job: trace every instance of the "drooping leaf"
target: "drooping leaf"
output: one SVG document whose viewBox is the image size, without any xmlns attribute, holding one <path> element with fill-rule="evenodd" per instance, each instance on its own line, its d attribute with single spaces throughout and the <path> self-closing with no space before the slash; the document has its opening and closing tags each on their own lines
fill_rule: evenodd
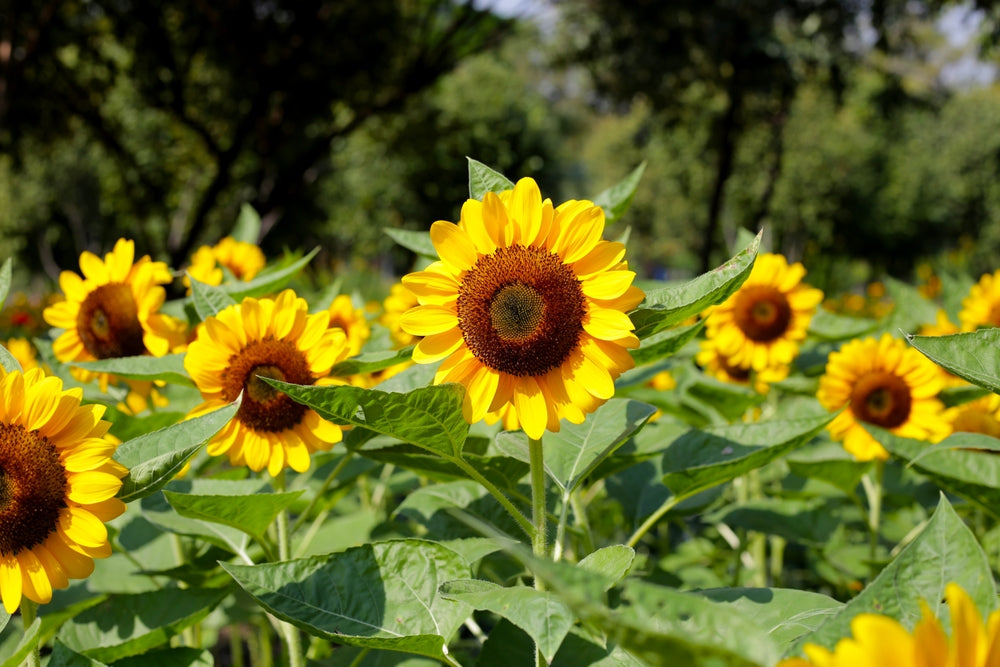
<svg viewBox="0 0 1000 667">
<path fill-rule="evenodd" d="M 453 482 L 441 482 L 420 488 L 410 493 L 397 508 L 395 515 L 409 519 L 423 526 L 428 536 L 437 540 L 479 537 L 482 533 L 469 526 L 468 517 L 464 519 L 457 517 L 454 512 L 458 509 L 492 527 L 494 533 L 498 530 L 509 535 L 519 534 L 520 529 L 514 519 L 504 510 L 500 504 L 477 483 L 470 480 L 460 480 Z"/>
<path fill-rule="evenodd" d="M 6 372 L 23 371 L 22 367 L 16 358 L 2 345 L 0 345 L 0 365 Z"/>
<path fill-rule="evenodd" d="M 129 469 L 117 496 L 125 502 L 131 502 L 158 491 L 182 468 L 184 464 L 234 416 L 240 405 L 240 398 L 232 403 L 205 415 L 181 422 L 122 443 L 117 449 L 113 458 Z"/>
<path fill-rule="evenodd" d="M 663 458 L 664 482 L 677 496 L 689 496 L 718 484 L 728 481 L 751 470 L 758 468 L 803 445 L 820 432 L 836 415 L 832 414 L 806 419 L 731 425 L 691 431 L 673 442 L 665 451 Z"/>
<path fill-rule="evenodd" d="M 761 236 L 759 233 L 749 246 L 722 265 L 683 284 L 647 291 L 645 300 L 638 309 L 631 314 L 637 336 L 644 338 L 680 323 L 692 316 L 697 315 L 709 306 L 722 302 L 738 289 L 750 274 L 758 252 Z"/>
<path fill-rule="evenodd" d="M 639 348 L 629 351 L 637 366 L 641 366 L 665 359 L 675 354 L 688 343 L 695 338 L 705 325 L 705 319 L 689 326 L 672 328 L 649 336 L 643 339 Z"/>
<path fill-rule="evenodd" d="M 829 618 L 843 608 L 844 604 L 825 595 L 805 590 L 774 588 L 724 588 L 701 590 L 699 594 L 733 609 L 754 620 L 763 627 L 778 646 L 783 654 L 801 637 L 813 631 Z"/>
<path fill-rule="evenodd" d="M 342 377 L 356 374 L 377 372 L 411 360 L 413 347 L 409 346 L 398 350 L 387 350 L 367 353 L 363 353 L 359 355 L 335 364 L 330 371 L 331 375 Z"/>
<path fill-rule="evenodd" d="M 953 334 L 944 336 L 923 336 L 907 335 L 907 340 L 917 349 L 934 362 L 958 376 L 995 393 L 1000 393 L 1000 328 L 984 328 L 974 332 Z"/>
<path fill-rule="evenodd" d="M 704 515 L 705 521 L 711 524 L 724 523 L 734 529 L 752 530 L 764 534 L 780 536 L 790 541 L 822 547 L 845 517 L 830 507 L 826 498 L 763 498 L 729 505 L 717 511 Z"/>
<path fill-rule="evenodd" d="M 218 495 L 203 495 L 180 493 L 164 490 L 164 495 L 171 507 L 182 516 L 227 525 L 242 531 L 256 538 L 261 538 L 273 523 L 280 512 L 290 506 L 305 490 L 285 493 L 262 493 L 240 496 Z"/>
<path fill-rule="evenodd" d="M 162 491 L 145 497 L 141 501 L 143 516 L 161 532 L 166 531 L 178 535 L 193 536 L 245 559 L 249 559 L 250 537 L 248 533 L 224 524 L 181 516 L 169 505 Z"/>
<path fill-rule="evenodd" d="M 859 461 L 845 450 L 840 443 L 828 442 L 816 447 L 803 448 L 785 459 L 791 472 L 800 476 L 818 480 L 834 486 L 850 496 L 854 493 L 864 474 L 872 466 L 871 462 Z"/>
<path fill-rule="evenodd" d="M 287 394 L 295 400 L 315 410 L 326 419 L 367 429 L 451 458 L 460 457 L 470 427 L 462 415 L 463 388 L 455 383 L 426 387 L 402 394 L 350 386 L 301 386 L 267 379 L 268 383 Z"/>
<path fill-rule="evenodd" d="M 115 595 L 98 605 L 88 609 L 66 623 L 58 633 L 58 639 L 73 651 L 103 662 L 113 662 L 166 644 L 170 638 L 203 619 L 229 594 L 229 589 L 165 588 L 134 595 Z"/>
<path fill-rule="evenodd" d="M 420 255 L 430 258 L 437 258 L 437 251 L 430 238 L 429 232 L 394 228 L 384 228 L 383 231 L 399 245 Z"/>
<path fill-rule="evenodd" d="M 627 175 L 623 180 L 600 193 L 594 198 L 593 202 L 604 210 L 607 223 L 614 222 L 623 216 L 631 204 L 647 163 L 644 161 Z"/>
<path fill-rule="evenodd" d="M 561 600 L 551 593 L 537 590 L 523 586 L 505 587 L 484 580 L 466 579 L 447 582 L 440 588 L 443 598 L 462 601 L 477 609 L 490 611 L 510 621 L 534 639 L 539 650 L 547 661 L 551 661 L 575 621 L 575 617 Z"/>
<path fill-rule="evenodd" d="M 514 183 L 500 173 L 473 158 L 467 158 L 469 171 L 469 186 L 470 198 L 480 200 L 488 192 L 499 192 L 513 189 Z"/>
<path fill-rule="evenodd" d="M 199 318 L 203 321 L 216 315 L 224 309 L 238 303 L 223 287 L 209 285 L 198 280 L 189 274 L 187 275 L 191 285 L 191 301 Z"/>
<path fill-rule="evenodd" d="M 161 357 L 147 356 L 147 355 L 105 359 L 94 361 L 84 361 L 72 362 L 72 365 L 97 373 L 109 373 L 124 378 L 133 380 L 150 381 L 160 380 L 168 383 L 195 386 L 184 366 L 184 354 L 170 354 Z"/>
<path fill-rule="evenodd" d="M 391 464 L 435 479 L 448 480 L 459 478 L 469 478 L 466 468 L 455 465 L 454 461 L 409 445 L 399 445 L 391 447 L 362 448 L 359 453 L 363 456 L 374 461 Z M 481 456 L 463 452 L 463 459 L 481 475 L 501 489 L 513 489 L 529 470 L 528 462 L 507 456 Z"/>
<path fill-rule="evenodd" d="M 235 240 L 240 242 L 257 245 L 260 237 L 261 219 L 259 213 L 248 203 L 244 202 L 240 207 L 240 211 L 235 224 L 229 235 Z"/>
<path fill-rule="evenodd" d="M 34 650 L 38 643 L 41 625 L 41 619 L 37 617 L 25 630 L 13 653 L 4 660 L 0 667 L 18 667 L 25 663 L 27 656 Z"/>
<path fill-rule="evenodd" d="M 815 630 L 799 638 L 788 653 L 797 655 L 806 641 L 831 649 L 838 640 L 851 634 L 850 622 L 857 614 L 867 612 L 887 615 L 900 621 L 904 627 L 912 628 L 921 616 L 920 600 L 926 601 L 935 616 L 942 617 L 945 585 L 953 581 L 965 590 L 984 614 L 996 607 L 996 592 L 988 559 L 973 534 L 942 495 L 938 507 L 920 534 L 904 547 L 865 589 Z"/>
<path fill-rule="evenodd" d="M 271 613 L 313 635 L 344 645 L 400 651 L 435 658 L 451 664 L 446 646 L 471 611 L 466 603 L 441 598 L 437 590 L 443 582 L 470 577 L 469 567 L 459 555 L 442 545 L 422 540 L 405 539 L 369 544 L 326 556 L 251 566 L 223 563 L 223 568 L 260 604 Z"/>
<path fill-rule="evenodd" d="M 907 462 L 908 466 L 929 477 L 943 489 L 974 502 L 995 516 L 1000 517 L 1000 458 L 996 451 L 1000 441 L 984 434 L 956 432 L 934 445 L 921 441 L 896 436 L 885 430 L 872 428 L 872 432 L 891 454 Z"/>
</svg>

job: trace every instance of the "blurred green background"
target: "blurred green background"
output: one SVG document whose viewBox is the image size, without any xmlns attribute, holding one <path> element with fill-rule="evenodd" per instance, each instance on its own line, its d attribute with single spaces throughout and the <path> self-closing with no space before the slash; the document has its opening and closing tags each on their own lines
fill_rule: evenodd
<svg viewBox="0 0 1000 667">
<path fill-rule="evenodd" d="M 436 219 L 456 219 L 467 190 L 467 155 L 516 178 L 533 175 L 553 201 L 594 196 L 646 161 L 647 166 L 632 208 L 608 235 L 629 229 L 630 261 L 644 277 L 685 278 L 725 260 L 740 228 L 767 229 L 766 245 L 806 264 L 810 282 L 831 291 L 890 275 L 910 281 L 919 265 L 974 275 L 996 269 L 1000 243 L 1000 87 L 995 83 L 1000 12 L 990 3 L 923 2 L 918 0 L 631 0 L 501 0 L 468 3 L 436 0 L 0 0 L 0 256 L 15 256 L 19 284 L 43 284 L 75 265 L 82 249 L 105 253 L 120 235 L 136 239 L 138 249 L 180 269 L 200 244 L 214 243 L 232 227 L 243 202 L 255 207 L 263 219 L 261 246 L 268 255 L 322 246 L 316 266 L 332 275 L 400 275 L 413 259 L 382 232 L 386 226 L 424 230 Z"/>
</svg>

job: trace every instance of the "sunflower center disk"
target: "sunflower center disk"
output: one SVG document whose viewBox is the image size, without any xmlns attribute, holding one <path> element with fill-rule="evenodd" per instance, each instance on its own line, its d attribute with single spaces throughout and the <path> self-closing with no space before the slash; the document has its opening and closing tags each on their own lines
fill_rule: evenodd
<svg viewBox="0 0 1000 667">
<path fill-rule="evenodd" d="M 270 386 L 262 378 L 270 378 L 301 385 L 314 385 L 314 379 L 304 355 L 293 343 L 283 340 L 266 339 L 252 342 L 230 357 L 228 367 L 223 373 L 223 396 L 231 402 L 243 391 L 244 396 L 236 417 L 243 425 L 259 431 L 278 432 L 292 428 L 299 424 L 307 408 Z"/>
<path fill-rule="evenodd" d="M 875 372 L 862 377 L 856 384 L 851 394 L 851 408 L 859 420 L 886 428 L 894 428 L 906 422 L 910 414 L 912 402 L 909 388 L 904 380 L 893 374 L 882 372 Z"/>
<path fill-rule="evenodd" d="M 748 287 L 742 290 L 734 311 L 734 317 L 737 325 L 749 339 L 758 342 L 768 342 L 780 338 L 787 330 L 791 321 L 792 310 L 784 294 L 771 286 L 760 285 Z"/>
<path fill-rule="evenodd" d="M 61 510 L 66 507 L 65 495 L 67 482 L 65 470 L 60 461 L 56 448 L 46 439 L 20 425 L 0 424 L 0 555 L 11 555 L 40 544 L 55 530 Z"/>
<path fill-rule="evenodd" d="M 579 342 L 586 305 L 580 283 L 570 267 L 564 265 L 558 255 L 533 246 L 512 246 L 497 249 L 493 254 L 481 257 L 462 279 L 457 306 L 459 324 L 468 349 L 485 365 L 497 371 L 517 376 L 540 376 L 562 364 Z"/>
<path fill-rule="evenodd" d="M 140 355 L 147 352 L 143 341 L 143 329 L 138 317 L 137 306 L 129 286 L 122 283 L 109 283 L 100 286 L 91 291 L 81 305 L 77 319 L 77 329 L 82 342 L 87 350 L 97 359 L 101 359 Z"/>
</svg>

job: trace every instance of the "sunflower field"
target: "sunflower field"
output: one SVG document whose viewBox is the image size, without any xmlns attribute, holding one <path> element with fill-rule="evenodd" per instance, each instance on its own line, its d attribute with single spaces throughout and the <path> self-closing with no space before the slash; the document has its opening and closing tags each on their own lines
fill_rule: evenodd
<svg viewBox="0 0 1000 667">
<path fill-rule="evenodd" d="M 591 199 L 551 202 L 530 177 L 515 181 L 470 159 L 468 196 L 458 221 L 435 221 L 429 231 L 385 230 L 416 257 L 413 268 L 373 303 L 316 278 L 313 251 L 267 258 L 256 245 L 262 221 L 246 207 L 228 237 L 198 249 L 181 268 L 153 259 L 132 239 L 121 239 L 102 257 L 86 252 L 61 272 L 58 292 L 38 305 L 16 296 L 11 257 L 0 268 L 5 340 L 0 361 L 0 666 L 39 666 L 513 666 L 978 667 L 1000 664 L 1000 616 L 995 581 L 1000 551 L 1000 274 L 874 284 L 862 294 L 825 294 L 809 284 L 808 267 L 766 250 L 766 232 L 744 234 L 723 265 L 687 281 L 654 281 L 629 268 L 629 229 L 617 224 L 640 184 L 642 169 Z"/>
</svg>

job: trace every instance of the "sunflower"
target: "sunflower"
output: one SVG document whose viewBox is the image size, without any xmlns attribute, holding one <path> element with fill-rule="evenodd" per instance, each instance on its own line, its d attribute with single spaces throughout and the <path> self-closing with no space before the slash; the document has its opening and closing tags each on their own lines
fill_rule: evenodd
<svg viewBox="0 0 1000 667">
<path fill-rule="evenodd" d="M 823 300 L 823 292 L 801 283 L 806 271 L 801 263 L 789 264 L 781 254 L 763 254 L 758 257 L 748 278 L 725 302 L 708 310 L 705 335 L 714 341 L 719 352 L 734 366 L 762 371 L 770 367 L 790 364 L 797 355 L 800 343 L 805 337 L 809 323 L 818 305 Z"/>
<path fill-rule="evenodd" d="M 980 398 L 946 409 L 943 414 L 945 420 L 951 425 L 952 431 L 957 432 L 965 432 L 985 434 L 1000 439 L 1000 395 L 991 393 Z"/>
<path fill-rule="evenodd" d="M 513 406 L 519 424 L 532 439 L 539 439 L 545 430 L 558 431 L 561 417 L 577 423 L 614 394 L 614 379 L 635 364 L 627 350 L 640 344 L 627 313 L 645 297 L 632 283 L 635 273 L 627 269 L 624 244 L 602 240 L 605 212 L 590 201 L 569 201 L 554 208 L 550 200 L 543 201 L 536 182 L 525 177 L 511 190 L 486 194 L 482 202 L 470 199 L 463 205 L 459 224 L 439 220 L 431 226 L 430 236 L 441 259 L 424 270 L 406 275 L 402 282 L 416 294 L 420 304 L 404 313 L 400 326 L 411 334 L 424 337 L 414 348 L 413 359 L 420 364 L 442 361 L 434 382 L 459 382 L 467 387 L 463 415 L 472 424 L 507 405 Z"/>
<path fill-rule="evenodd" d="M 770 366 L 757 370 L 735 364 L 728 358 L 720 353 L 716 342 L 712 339 L 703 339 L 695 359 L 707 375 L 724 382 L 752 386 L 755 391 L 762 395 L 768 393 L 771 384 L 783 380 L 789 375 L 790 367 L 786 364 L 781 364 Z"/>
<path fill-rule="evenodd" d="M 33 368 L 39 367 L 36 350 L 33 344 L 27 338 L 12 338 L 7 341 L 6 348 L 21 366 L 22 370 L 29 370 Z"/>
<path fill-rule="evenodd" d="M 418 305 L 417 297 L 407 286 L 400 282 L 393 285 L 390 289 L 390 293 L 383 302 L 383 312 L 379 322 L 388 329 L 393 340 L 401 346 L 413 345 L 421 338 L 403 330 L 400 325 L 403 314 L 411 308 Z"/>
<path fill-rule="evenodd" d="M 172 282 L 171 273 L 165 263 L 152 261 L 147 255 L 134 262 L 134 242 L 120 238 L 104 260 L 87 251 L 81 253 L 80 262 L 83 278 L 71 271 L 62 271 L 59 282 L 66 299 L 45 309 L 42 316 L 51 325 L 65 330 L 52 344 L 56 357 L 62 362 L 85 361 L 141 355 L 163 356 L 184 344 L 184 325 L 181 321 L 158 312 L 167 295 L 162 285 Z M 93 379 L 95 374 L 75 368 L 73 374 L 85 382 Z M 101 389 L 106 391 L 109 376 L 101 373 Z"/>
<path fill-rule="evenodd" d="M 187 350 L 184 365 L 206 401 L 187 414 L 189 418 L 210 412 L 233 401 L 242 393 L 242 403 L 236 415 L 209 443 L 207 450 L 211 456 L 227 453 L 233 465 L 245 465 L 255 472 L 265 468 L 275 477 L 287 466 L 300 473 L 309 469 L 311 452 L 329 449 L 343 438 L 341 428 L 320 418 L 316 412 L 296 402 L 260 379 L 266 377 L 302 385 L 312 385 L 328 374 L 333 364 L 346 358 L 348 350 L 345 334 L 340 330 L 328 328 L 329 312 L 309 315 L 307 302 L 289 289 L 272 299 L 247 298 L 206 319 Z"/>
<path fill-rule="evenodd" d="M 0 368 L 0 595 L 7 613 L 15 612 L 23 596 L 37 603 L 50 602 L 53 589 L 66 588 L 69 579 L 85 579 L 93 570 L 93 559 L 107 557 L 111 550 L 104 523 L 124 513 L 125 505 L 115 497 L 128 470 L 111 459 L 117 445 L 104 437 L 111 423 L 101 420 L 105 408 L 95 405 L 81 406 L 82 389 L 76 388 L 64 391 L 61 379 L 46 376 L 41 369 L 6 373 Z"/>
<path fill-rule="evenodd" d="M 342 294 L 337 296 L 328 308 L 329 316 L 329 326 L 339 328 L 343 330 L 347 338 L 350 357 L 360 353 L 363 346 L 370 336 L 371 331 L 367 321 L 364 308 L 355 308 L 350 296 Z"/>
<path fill-rule="evenodd" d="M 224 278 L 224 272 L 217 262 L 211 246 L 201 246 L 192 255 L 190 264 L 182 281 L 190 294 L 190 277 L 203 284 L 215 286 L 221 285 Z"/>
<path fill-rule="evenodd" d="M 886 459 L 889 453 L 863 428 L 862 423 L 874 424 L 902 437 L 938 442 L 949 433 L 949 427 L 942 414 L 943 406 L 936 397 L 943 386 L 943 378 L 936 365 L 902 340 L 883 334 L 880 340 L 872 337 L 850 341 L 839 350 L 830 354 L 824 374 L 820 380 L 817 398 L 830 411 L 849 405 L 827 426 L 833 437 L 844 442 L 845 449 L 860 460 Z"/>
<path fill-rule="evenodd" d="M 911 633 L 893 618 L 877 614 L 865 613 L 855 616 L 851 622 L 852 637 L 840 639 L 832 651 L 808 642 L 803 649 L 807 657 L 786 659 L 777 667 L 985 667 L 1000 663 L 1000 611 L 993 611 L 984 624 L 978 609 L 966 592 L 954 582 L 945 587 L 945 598 L 951 615 L 951 634 L 949 640 L 940 619 L 936 618 L 925 601 L 921 601 L 922 617 Z"/>
<path fill-rule="evenodd" d="M 974 331 L 982 326 L 989 327 L 1000 326 L 1000 269 L 993 273 L 982 275 L 978 283 L 972 286 L 969 293 L 962 301 L 962 307 L 959 313 L 959 319 L 962 330 L 966 332 Z"/>
<path fill-rule="evenodd" d="M 212 249 L 213 254 L 217 262 L 228 270 L 239 280 L 248 281 L 254 278 L 266 265 L 266 258 L 262 250 L 256 245 L 236 240 L 227 236 L 220 240 Z"/>
</svg>

